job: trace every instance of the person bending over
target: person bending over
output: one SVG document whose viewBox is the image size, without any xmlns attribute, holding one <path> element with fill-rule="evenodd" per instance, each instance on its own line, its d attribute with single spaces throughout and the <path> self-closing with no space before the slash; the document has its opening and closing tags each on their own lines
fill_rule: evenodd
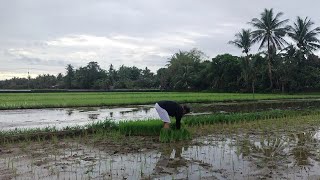
<svg viewBox="0 0 320 180">
<path fill-rule="evenodd" d="M 155 108 L 161 119 L 163 120 L 165 129 L 169 129 L 170 127 L 170 117 L 168 116 L 175 117 L 176 119 L 176 129 L 180 129 L 181 125 L 181 118 L 182 118 L 184 114 L 186 114 L 190 112 L 190 107 L 186 105 L 181 105 L 174 101 L 160 101 L 155 104 Z"/>
</svg>

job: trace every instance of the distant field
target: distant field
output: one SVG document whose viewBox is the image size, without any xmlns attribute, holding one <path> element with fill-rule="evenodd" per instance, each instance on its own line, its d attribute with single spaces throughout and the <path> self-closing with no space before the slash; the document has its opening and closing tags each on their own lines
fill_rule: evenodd
<svg viewBox="0 0 320 180">
<path fill-rule="evenodd" d="M 209 102 L 218 101 L 241 100 L 252 100 L 253 98 L 252 94 L 234 93 L 198 93 L 194 92 L 190 93 L 180 92 L 97 92 L 87 92 L 85 93 L 0 93 L 0 109 L 38 108 L 65 107 L 94 106 L 118 105 L 139 104 L 143 104 L 154 103 L 160 100 L 174 100 L 180 102 Z M 294 95 L 276 94 L 255 94 L 255 99 L 277 99 L 300 98 L 320 98 L 320 94 L 298 94 Z"/>
</svg>

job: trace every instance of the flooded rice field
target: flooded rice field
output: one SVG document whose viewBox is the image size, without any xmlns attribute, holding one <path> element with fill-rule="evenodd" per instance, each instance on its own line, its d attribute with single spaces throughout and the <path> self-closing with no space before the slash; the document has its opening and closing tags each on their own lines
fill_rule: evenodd
<svg viewBox="0 0 320 180">
<path fill-rule="evenodd" d="M 37 109 L 2 110 L 0 110 L 0 129 L 5 130 L 11 130 L 17 128 L 44 128 L 50 126 L 54 126 L 60 128 L 68 126 L 83 125 L 101 120 L 110 119 L 115 121 L 132 120 L 152 119 L 159 118 L 153 105 L 141 105 L 139 106 L 106 107 L 91 107 L 69 108 L 59 108 Z M 298 109 L 315 108 L 320 107 L 320 100 L 308 99 L 296 99 L 294 100 L 266 100 L 243 102 L 232 102 L 210 103 L 196 103 L 190 104 L 192 111 L 191 115 L 200 115 L 214 113 L 245 112 L 260 111 L 276 109 L 289 109 L 294 110 Z"/>
<path fill-rule="evenodd" d="M 320 114 L 315 115 L 261 120 L 231 124 L 216 124 L 209 127 L 188 127 L 195 134 L 193 140 L 174 143 L 159 143 L 159 137 L 123 136 L 115 133 L 99 139 L 93 135 L 89 137 L 83 136 L 71 138 L 18 142 L 13 144 L 5 142 L 0 148 L 0 179 L 76 179 L 211 179 L 316 179 L 320 179 Z M 132 106 L 120 107 L 41 109 L 14 110 L 0 111 L 0 128 L 5 129 L 20 127 L 45 127 L 49 124 L 61 127 L 75 124 L 79 125 L 108 118 L 116 121 L 155 118 L 157 115 L 151 104 L 141 106 Z M 245 112 L 275 109 L 295 109 L 316 108 L 320 105 L 318 100 L 284 100 L 280 101 L 237 102 L 232 102 L 208 104 L 191 104 L 193 111 L 193 115 L 222 112 Z"/>
<path fill-rule="evenodd" d="M 215 134 L 199 137 L 190 142 L 171 144 L 156 143 L 151 139 L 140 139 L 138 142 L 144 141 L 142 145 L 137 143 L 137 136 L 134 143 L 129 143 L 124 146 L 100 143 L 92 145 L 81 143 L 81 141 L 44 143 L 36 143 L 3 149 L 0 155 L 0 179 L 99 179 L 320 179 L 320 150 L 320 131 L 313 128 L 299 132 L 275 133 L 227 134 Z"/>
<path fill-rule="evenodd" d="M 150 105 L 145 105 L 143 106 L 114 107 L 109 108 L 105 107 L 91 107 L 69 108 L 59 108 L 37 109 L 30 109 L 8 110 L 0 110 L 0 129 L 7 130 L 11 130 L 17 128 L 44 128 L 50 126 L 54 126 L 60 128 L 68 126 L 83 125 L 101 120 L 110 119 L 117 121 L 123 120 L 146 119 L 157 118 L 155 109 Z"/>
<path fill-rule="evenodd" d="M 193 110 L 203 112 L 212 112 L 216 113 L 218 112 L 222 113 L 239 112 L 250 112 L 261 111 L 278 109 L 283 110 L 298 110 L 310 108 L 319 108 L 320 106 L 320 99 L 281 99 L 279 100 L 263 100 L 253 101 L 231 102 L 209 103 L 194 103 L 193 106 Z"/>
</svg>

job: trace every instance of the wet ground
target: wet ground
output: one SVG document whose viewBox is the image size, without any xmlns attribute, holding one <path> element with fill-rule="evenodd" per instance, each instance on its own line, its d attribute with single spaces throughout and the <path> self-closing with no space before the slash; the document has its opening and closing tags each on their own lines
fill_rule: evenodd
<svg viewBox="0 0 320 180">
<path fill-rule="evenodd" d="M 295 110 L 315 108 L 319 108 L 320 106 L 320 99 L 279 99 L 277 100 L 270 100 L 248 101 L 241 101 L 230 102 L 208 103 L 194 103 L 192 104 L 193 108 L 194 111 L 199 112 L 210 112 L 214 113 L 221 112 L 219 113 L 241 112 L 252 112 L 270 110 L 278 109 L 283 110 Z"/>
<path fill-rule="evenodd" d="M 116 121 L 146 119 L 157 119 L 159 118 L 153 105 L 142 105 L 138 106 L 108 107 L 93 107 L 71 108 L 59 108 L 37 109 L 7 110 L 0 110 L 0 129 L 5 130 L 11 130 L 17 128 L 29 128 L 54 126 L 60 128 L 68 126 L 83 125 L 101 120 L 110 119 Z M 192 111 L 191 115 L 198 115 L 214 113 L 245 112 L 259 111 L 275 109 L 289 109 L 294 110 L 298 109 L 315 108 L 320 107 L 320 100 L 316 99 L 296 99 L 294 100 L 263 100 L 257 101 L 235 102 L 204 103 L 194 103 L 190 104 Z"/>
<path fill-rule="evenodd" d="M 55 139 L 43 142 L 22 142 L 14 144 L 5 144 L 0 147 L 0 179 L 134 179 L 320 179 L 320 114 L 306 117 L 262 120 L 254 122 L 245 122 L 233 125 L 228 124 L 222 125 L 213 125 L 209 127 L 195 127 L 190 129 L 194 134 L 194 139 L 191 141 L 168 144 L 159 143 L 158 137 L 117 137 L 112 135 L 95 141 L 95 137 L 81 137 L 73 139 Z M 34 128 L 48 123 L 64 125 L 80 124 L 103 119 L 107 117 L 117 120 L 133 119 L 134 112 L 137 119 L 144 117 L 151 118 L 156 114 L 152 106 L 137 106 L 121 108 L 79 108 L 1 111 L 0 120 L 1 127 L 13 127 L 25 124 Z M 275 100 L 277 101 L 239 102 L 233 102 L 209 104 L 191 104 L 195 113 L 230 112 L 242 112 L 275 109 L 293 109 L 316 108 L 320 105 L 319 100 Z M 54 120 L 43 120 L 51 116 Z M 29 119 L 41 119 L 34 122 Z"/>
<path fill-rule="evenodd" d="M 236 130 L 236 125 L 224 125 L 223 129 L 217 125 L 210 127 L 215 132 L 208 135 L 196 136 L 192 141 L 169 144 L 159 143 L 156 137 L 127 137 L 113 141 L 112 138 L 92 143 L 88 142 L 86 138 L 58 140 L 54 140 L 50 143 L 46 142 L 27 142 L 3 147 L 0 153 L 0 179 L 131 179 L 320 179 L 320 122 L 320 114 L 309 118 L 302 118 L 300 124 L 294 124 L 301 119 L 297 118 L 293 121 L 286 119 L 275 119 L 276 124 L 267 120 L 242 124 Z M 266 127 L 268 123 L 272 130 L 266 131 L 255 127 Z M 201 127 L 196 129 L 201 132 Z M 232 128 L 233 131 L 226 130 Z"/>
</svg>

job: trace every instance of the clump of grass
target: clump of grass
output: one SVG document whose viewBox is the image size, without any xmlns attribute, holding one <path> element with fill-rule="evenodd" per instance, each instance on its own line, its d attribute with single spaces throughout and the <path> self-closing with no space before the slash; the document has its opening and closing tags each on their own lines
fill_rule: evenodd
<svg viewBox="0 0 320 180">
<path fill-rule="evenodd" d="M 180 141 L 185 140 L 189 140 L 191 139 L 191 135 L 190 132 L 183 128 L 179 130 L 175 129 L 161 129 L 159 138 L 160 142 L 166 143 Z"/>
</svg>

